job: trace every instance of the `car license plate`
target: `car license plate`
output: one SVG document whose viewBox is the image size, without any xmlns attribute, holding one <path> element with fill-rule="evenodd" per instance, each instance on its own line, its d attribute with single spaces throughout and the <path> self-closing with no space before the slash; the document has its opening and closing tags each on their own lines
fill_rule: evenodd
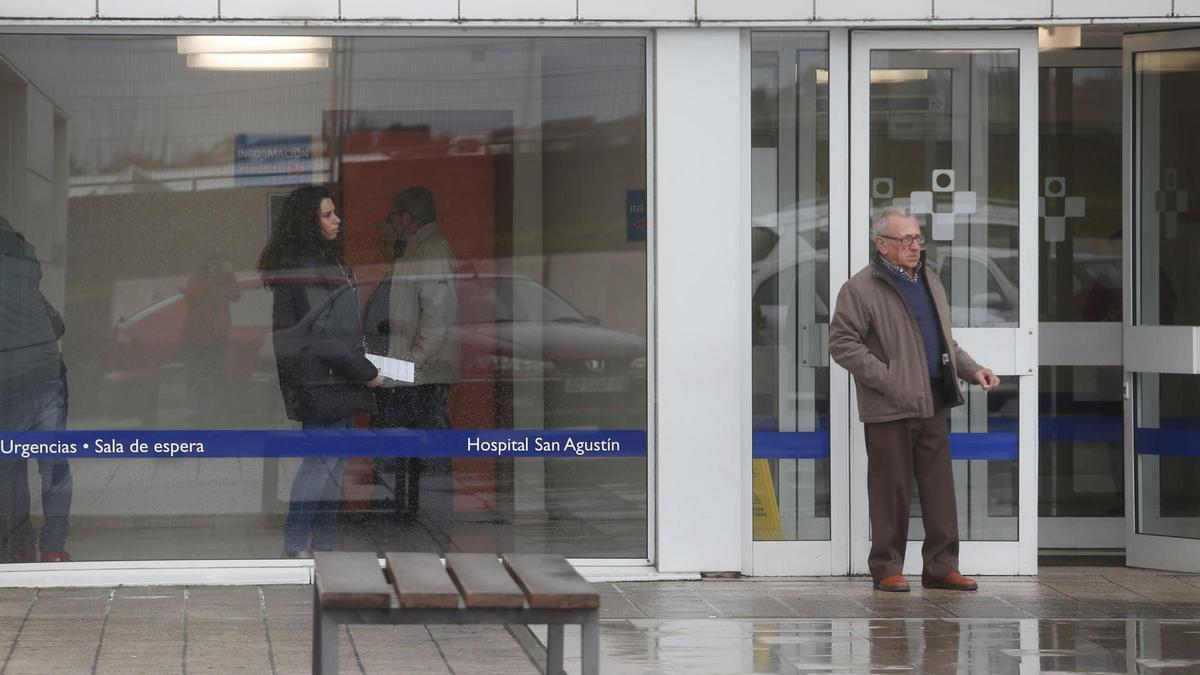
<svg viewBox="0 0 1200 675">
<path fill-rule="evenodd" d="M 617 376 L 581 378 L 567 378 L 564 383 L 564 392 L 569 393 L 595 393 L 618 392 L 625 391 L 627 384 L 626 378 Z"/>
</svg>

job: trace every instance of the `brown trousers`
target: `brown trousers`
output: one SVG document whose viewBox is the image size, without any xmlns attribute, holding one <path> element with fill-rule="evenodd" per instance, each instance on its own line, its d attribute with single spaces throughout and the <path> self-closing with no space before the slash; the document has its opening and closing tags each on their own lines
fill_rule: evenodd
<svg viewBox="0 0 1200 675">
<path fill-rule="evenodd" d="M 925 535 L 922 552 L 924 562 L 922 576 L 923 581 L 937 580 L 958 569 L 959 542 L 955 494 L 949 446 L 948 428 L 940 395 L 935 393 L 935 414 L 928 418 L 911 418 L 889 422 L 864 424 L 868 458 L 867 482 L 872 543 L 868 563 L 874 582 L 902 572 L 908 535 L 912 477 L 916 478 Z"/>
</svg>

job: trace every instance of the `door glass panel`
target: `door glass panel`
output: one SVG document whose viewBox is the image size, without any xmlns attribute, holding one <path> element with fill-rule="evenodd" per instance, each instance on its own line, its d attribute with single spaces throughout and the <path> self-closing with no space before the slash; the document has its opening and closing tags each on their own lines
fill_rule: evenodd
<svg viewBox="0 0 1200 675">
<path fill-rule="evenodd" d="M 1195 127 L 1200 109 L 1200 50 L 1175 51 L 1135 54 L 1135 131 L 1138 150 L 1135 216 L 1137 220 L 1137 241 L 1136 275 L 1138 291 L 1135 315 L 1137 323 L 1145 325 L 1200 325 L 1200 265 L 1195 264 L 1196 253 L 1200 248 L 1200 231 L 1195 203 L 1200 187 L 1200 136 Z"/>
<path fill-rule="evenodd" d="M 986 393 L 974 386 L 966 392 L 966 405 L 947 410 L 960 539 L 964 541 L 1015 541 L 1018 537 L 1018 507 L 1019 503 L 1018 452 L 1019 386 L 1017 377 L 1003 378 L 999 388 Z M 909 540 L 924 540 L 918 490 L 914 482 L 910 511 Z"/>
<path fill-rule="evenodd" d="M 1123 404 L 1122 398 L 1123 372 L 1120 366 L 1101 367 L 1095 366 L 1074 367 L 1054 366 L 1040 368 L 1039 381 L 1042 391 L 1039 401 L 1039 517 L 1120 517 L 1124 515 Z"/>
<path fill-rule="evenodd" d="M 1200 387 L 1200 375 L 1187 375 L 1144 373 L 1137 376 L 1138 409 L 1136 418 L 1135 437 L 1137 492 L 1137 531 L 1141 534 L 1182 537 L 1200 539 L 1200 398 L 1196 394 Z"/>
<path fill-rule="evenodd" d="M 1049 67 L 1040 69 L 1040 112 L 1039 177 L 1040 249 L 1039 320 L 1048 322 L 1099 321 L 1119 322 L 1122 318 L 1122 203 L 1121 173 L 1111 168 L 1120 164 L 1122 152 L 1122 70 L 1114 67 Z"/>
<path fill-rule="evenodd" d="M 829 313 L 828 124 L 828 41 L 825 33 L 755 33 L 753 39 L 751 110 L 752 116 L 752 372 L 754 436 L 754 539 L 759 540 L 828 540 L 830 536 L 829 411 L 829 375 L 827 345 Z"/>
<path fill-rule="evenodd" d="M 1017 326 L 1019 311 L 1018 228 L 1019 122 L 1019 58 L 1017 50 L 927 51 L 876 51 L 871 54 L 870 110 L 870 167 L 872 208 L 909 208 L 920 220 L 927 240 L 927 262 L 946 286 L 954 326 Z"/>
</svg>

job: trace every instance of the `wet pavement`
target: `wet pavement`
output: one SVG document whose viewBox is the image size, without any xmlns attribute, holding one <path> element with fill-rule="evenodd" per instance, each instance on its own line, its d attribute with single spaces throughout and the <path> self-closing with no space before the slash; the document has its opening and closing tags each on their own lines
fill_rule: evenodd
<svg viewBox="0 0 1200 675">
<path fill-rule="evenodd" d="M 985 577 L 977 594 L 919 589 L 905 595 L 874 592 L 865 578 L 809 578 L 597 583 L 602 595 L 602 672 L 613 673 L 1200 673 L 1200 576 L 1120 568 L 1044 568 L 1038 577 Z M 311 628 L 310 586 L 164 586 L 152 587 L 0 589 L 0 673 L 193 673 L 198 672 L 297 673 L 308 672 Z M 514 627 L 354 626 L 341 632 L 342 673 L 537 673 L 545 630 Z M 567 629 L 568 671 L 578 672 L 578 634 Z"/>
</svg>

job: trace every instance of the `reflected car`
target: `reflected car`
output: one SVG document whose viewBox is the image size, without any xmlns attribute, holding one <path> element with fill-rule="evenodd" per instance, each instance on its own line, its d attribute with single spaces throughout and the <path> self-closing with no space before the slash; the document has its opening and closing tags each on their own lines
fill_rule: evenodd
<svg viewBox="0 0 1200 675">
<path fill-rule="evenodd" d="M 604 326 L 534 278 L 506 275 L 463 274 L 455 276 L 459 299 L 460 382 L 451 389 L 451 415 L 455 428 L 590 428 L 641 429 L 646 424 L 646 339 Z M 187 428 L 192 422 L 182 341 L 188 301 L 178 292 L 114 323 L 103 384 L 109 420 L 151 428 Z M 255 274 L 238 277 L 241 296 L 230 304 L 231 326 L 221 365 L 222 428 L 276 428 L 287 425 L 280 396 L 271 337 L 272 295 Z M 374 279 L 360 276 L 360 290 L 365 297 L 364 324 L 370 350 L 385 354 L 391 278 Z"/>
<path fill-rule="evenodd" d="M 457 426 L 492 428 L 588 428 L 639 429 L 645 427 L 647 344 L 645 338 L 600 325 L 598 319 L 584 314 L 561 296 L 532 278 L 511 275 L 461 274 L 455 277 L 458 299 L 458 340 L 460 347 L 460 381 L 452 390 L 451 415 Z M 370 295 L 363 315 L 369 350 L 385 354 L 389 330 L 388 316 L 392 279 L 387 276 Z M 477 417 L 479 406 L 491 407 L 494 417 L 488 421 Z M 472 425 L 458 423 L 474 417 Z"/>
</svg>

